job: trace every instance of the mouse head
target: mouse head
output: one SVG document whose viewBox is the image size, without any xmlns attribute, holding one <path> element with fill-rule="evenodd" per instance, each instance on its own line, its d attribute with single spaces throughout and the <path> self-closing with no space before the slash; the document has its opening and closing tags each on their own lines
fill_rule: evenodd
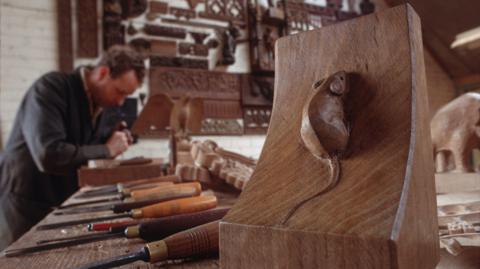
<svg viewBox="0 0 480 269">
<path fill-rule="evenodd" d="M 325 89 L 327 90 L 329 95 L 339 96 L 343 97 L 347 95 L 349 90 L 349 83 L 347 73 L 344 71 L 339 71 L 329 77 L 326 81 L 324 80 L 320 80 L 314 83 L 313 88 L 316 89 L 322 85 L 326 85 Z"/>
</svg>

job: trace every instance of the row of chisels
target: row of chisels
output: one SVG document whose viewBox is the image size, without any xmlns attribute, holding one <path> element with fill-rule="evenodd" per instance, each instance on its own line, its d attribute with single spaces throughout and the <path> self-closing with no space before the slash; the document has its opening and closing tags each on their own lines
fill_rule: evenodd
<svg viewBox="0 0 480 269">
<path fill-rule="evenodd" d="M 36 242 L 34 246 L 16 249 L 9 249 L 4 252 L 6 257 L 13 257 L 38 252 L 115 238 L 139 238 L 149 242 L 142 250 L 135 254 L 128 255 L 85 266 L 80 268 L 109 268 L 138 260 L 154 262 L 165 259 L 187 257 L 218 251 L 218 222 L 227 212 L 229 208 L 217 208 L 217 198 L 212 194 L 203 194 L 201 186 L 198 182 L 180 183 L 176 176 L 165 176 L 149 180 L 141 180 L 134 182 L 98 188 L 84 192 L 76 197 L 94 199 L 89 201 L 64 205 L 57 208 L 54 213 L 55 215 L 78 214 L 102 211 L 111 211 L 115 213 L 93 218 L 79 218 L 74 220 L 46 224 L 37 226 L 37 230 L 43 230 L 61 228 L 82 224 L 88 224 L 89 233 L 68 237 L 50 238 Z M 129 218 L 131 219 L 113 222 L 101 222 L 118 218 Z M 97 199 L 96 197 L 109 195 L 108 198 Z M 210 232 L 212 224 L 217 228 Z M 198 238 L 209 242 L 198 242 Z M 202 247 L 190 245 L 199 243 Z M 172 248 L 180 248 L 172 252 Z M 194 239 L 200 233 L 201 237 Z M 200 226 L 212 222 L 210 225 Z"/>
</svg>

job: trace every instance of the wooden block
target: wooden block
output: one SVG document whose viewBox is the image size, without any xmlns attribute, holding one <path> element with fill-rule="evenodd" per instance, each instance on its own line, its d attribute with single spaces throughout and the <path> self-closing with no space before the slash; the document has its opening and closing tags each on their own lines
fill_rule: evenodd
<svg viewBox="0 0 480 269">
<path fill-rule="evenodd" d="M 480 174 L 476 173 L 435 173 L 436 192 L 439 193 L 459 192 L 476 191 L 480 191 Z"/>
<path fill-rule="evenodd" d="M 94 186 L 105 185 L 134 180 L 153 177 L 157 177 L 162 175 L 162 169 L 163 159 L 157 158 L 152 161 L 151 163 L 145 164 L 122 166 L 118 166 L 110 168 L 91 168 L 83 167 L 78 170 L 79 186 L 84 186 L 89 185 Z"/>
<path fill-rule="evenodd" d="M 97 0 L 76 0 L 77 10 L 77 57 L 92 58 L 96 58 L 98 55 L 98 33 L 97 10 Z"/>
<path fill-rule="evenodd" d="M 276 60 L 275 97 L 270 126 L 261 156 L 253 175 L 238 201 L 220 224 L 220 268 L 239 268 L 377 268 L 416 269 L 435 268 L 438 261 L 438 236 L 432 151 L 429 128 L 429 117 L 421 34 L 420 19 L 408 4 L 339 24 L 280 39 L 276 45 Z M 348 119 L 350 131 L 346 128 L 348 145 L 333 134 L 331 129 L 316 129 L 326 125 L 310 114 L 311 110 L 320 112 L 328 106 L 343 110 L 346 118 L 339 118 L 339 114 L 333 114 L 332 120 L 341 128 Z M 344 70 L 347 74 L 332 76 L 335 72 Z M 350 86 L 341 81 L 350 78 Z M 341 96 L 344 103 L 336 103 Z M 312 107 L 311 101 L 320 102 Z M 337 157 L 342 150 L 346 153 Z"/>
<path fill-rule="evenodd" d="M 157 36 L 168 37 L 184 39 L 186 36 L 186 30 L 182 28 L 170 27 L 166 26 L 162 26 L 151 24 L 146 24 L 143 30 L 146 34 L 151 35 Z"/>
<path fill-rule="evenodd" d="M 156 1 L 150 1 L 149 5 L 150 11 L 151 13 L 166 14 L 168 10 L 168 3 Z"/>
<path fill-rule="evenodd" d="M 175 67 L 195 69 L 208 69 L 208 60 L 199 59 L 195 59 L 176 57 L 172 57 L 158 56 L 152 55 L 150 58 L 150 66 L 153 67 Z M 152 73 L 151 71 L 150 74 Z"/>
<path fill-rule="evenodd" d="M 176 56 L 177 51 L 177 47 L 176 42 L 172 41 L 154 40 L 150 40 L 150 49 L 151 53 L 155 55 L 168 56 Z"/>
</svg>

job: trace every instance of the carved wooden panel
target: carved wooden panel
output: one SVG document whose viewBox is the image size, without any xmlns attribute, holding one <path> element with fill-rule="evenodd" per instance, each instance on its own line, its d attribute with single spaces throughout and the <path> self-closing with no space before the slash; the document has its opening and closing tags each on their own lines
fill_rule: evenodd
<svg viewBox="0 0 480 269">
<path fill-rule="evenodd" d="M 203 135 L 242 135 L 244 132 L 243 126 L 240 119 L 217 119 L 207 118 L 203 120 L 200 134 Z"/>
<path fill-rule="evenodd" d="M 248 134 L 262 134 L 266 133 L 269 125 L 271 114 L 271 107 L 244 107 L 243 114 L 245 133 Z"/>
<path fill-rule="evenodd" d="M 245 0 L 205 0 L 205 11 L 200 13 L 199 16 L 205 18 L 226 21 L 234 21 L 242 23 L 246 23 L 246 5 Z"/>
<path fill-rule="evenodd" d="M 240 101 L 218 100 L 204 99 L 204 114 L 205 118 L 228 119 L 235 119 L 242 118 L 242 109 Z"/>
<path fill-rule="evenodd" d="M 77 10 L 77 57 L 94 58 L 98 56 L 98 38 L 97 15 L 97 0 L 76 0 Z M 66 14 L 61 14 L 64 16 Z"/>
<path fill-rule="evenodd" d="M 186 30 L 182 28 L 163 26 L 151 24 L 146 24 L 144 27 L 143 31 L 147 34 L 157 36 L 170 37 L 184 39 L 186 36 Z"/>
<path fill-rule="evenodd" d="M 185 58 L 175 57 L 155 56 L 151 56 L 150 59 L 150 66 L 153 67 L 180 67 L 192 69 L 208 69 L 208 60 L 196 59 Z"/>
<path fill-rule="evenodd" d="M 184 95 L 188 95 L 191 97 L 201 97 L 206 99 L 225 100 L 240 100 L 240 79 L 238 75 L 220 72 L 174 68 L 151 68 L 149 82 L 150 94 L 153 95 L 160 92 L 169 94 L 170 96 L 175 98 Z"/>
</svg>

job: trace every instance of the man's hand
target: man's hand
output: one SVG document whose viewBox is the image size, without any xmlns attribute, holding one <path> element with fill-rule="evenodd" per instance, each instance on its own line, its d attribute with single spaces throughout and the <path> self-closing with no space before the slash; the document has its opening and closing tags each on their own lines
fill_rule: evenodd
<svg viewBox="0 0 480 269">
<path fill-rule="evenodd" d="M 125 121 L 121 121 L 117 123 L 117 124 L 113 130 L 114 132 L 117 131 L 121 131 L 125 133 L 127 137 L 129 146 L 130 145 L 133 144 L 134 140 L 132 135 L 130 131 L 127 127 L 127 123 Z"/>
<path fill-rule="evenodd" d="M 111 157 L 114 158 L 127 150 L 129 146 L 129 138 L 127 134 L 125 132 L 121 131 L 115 131 L 108 140 L 106 144 L 106 145 L 108 149 Z"/>
</svg>

